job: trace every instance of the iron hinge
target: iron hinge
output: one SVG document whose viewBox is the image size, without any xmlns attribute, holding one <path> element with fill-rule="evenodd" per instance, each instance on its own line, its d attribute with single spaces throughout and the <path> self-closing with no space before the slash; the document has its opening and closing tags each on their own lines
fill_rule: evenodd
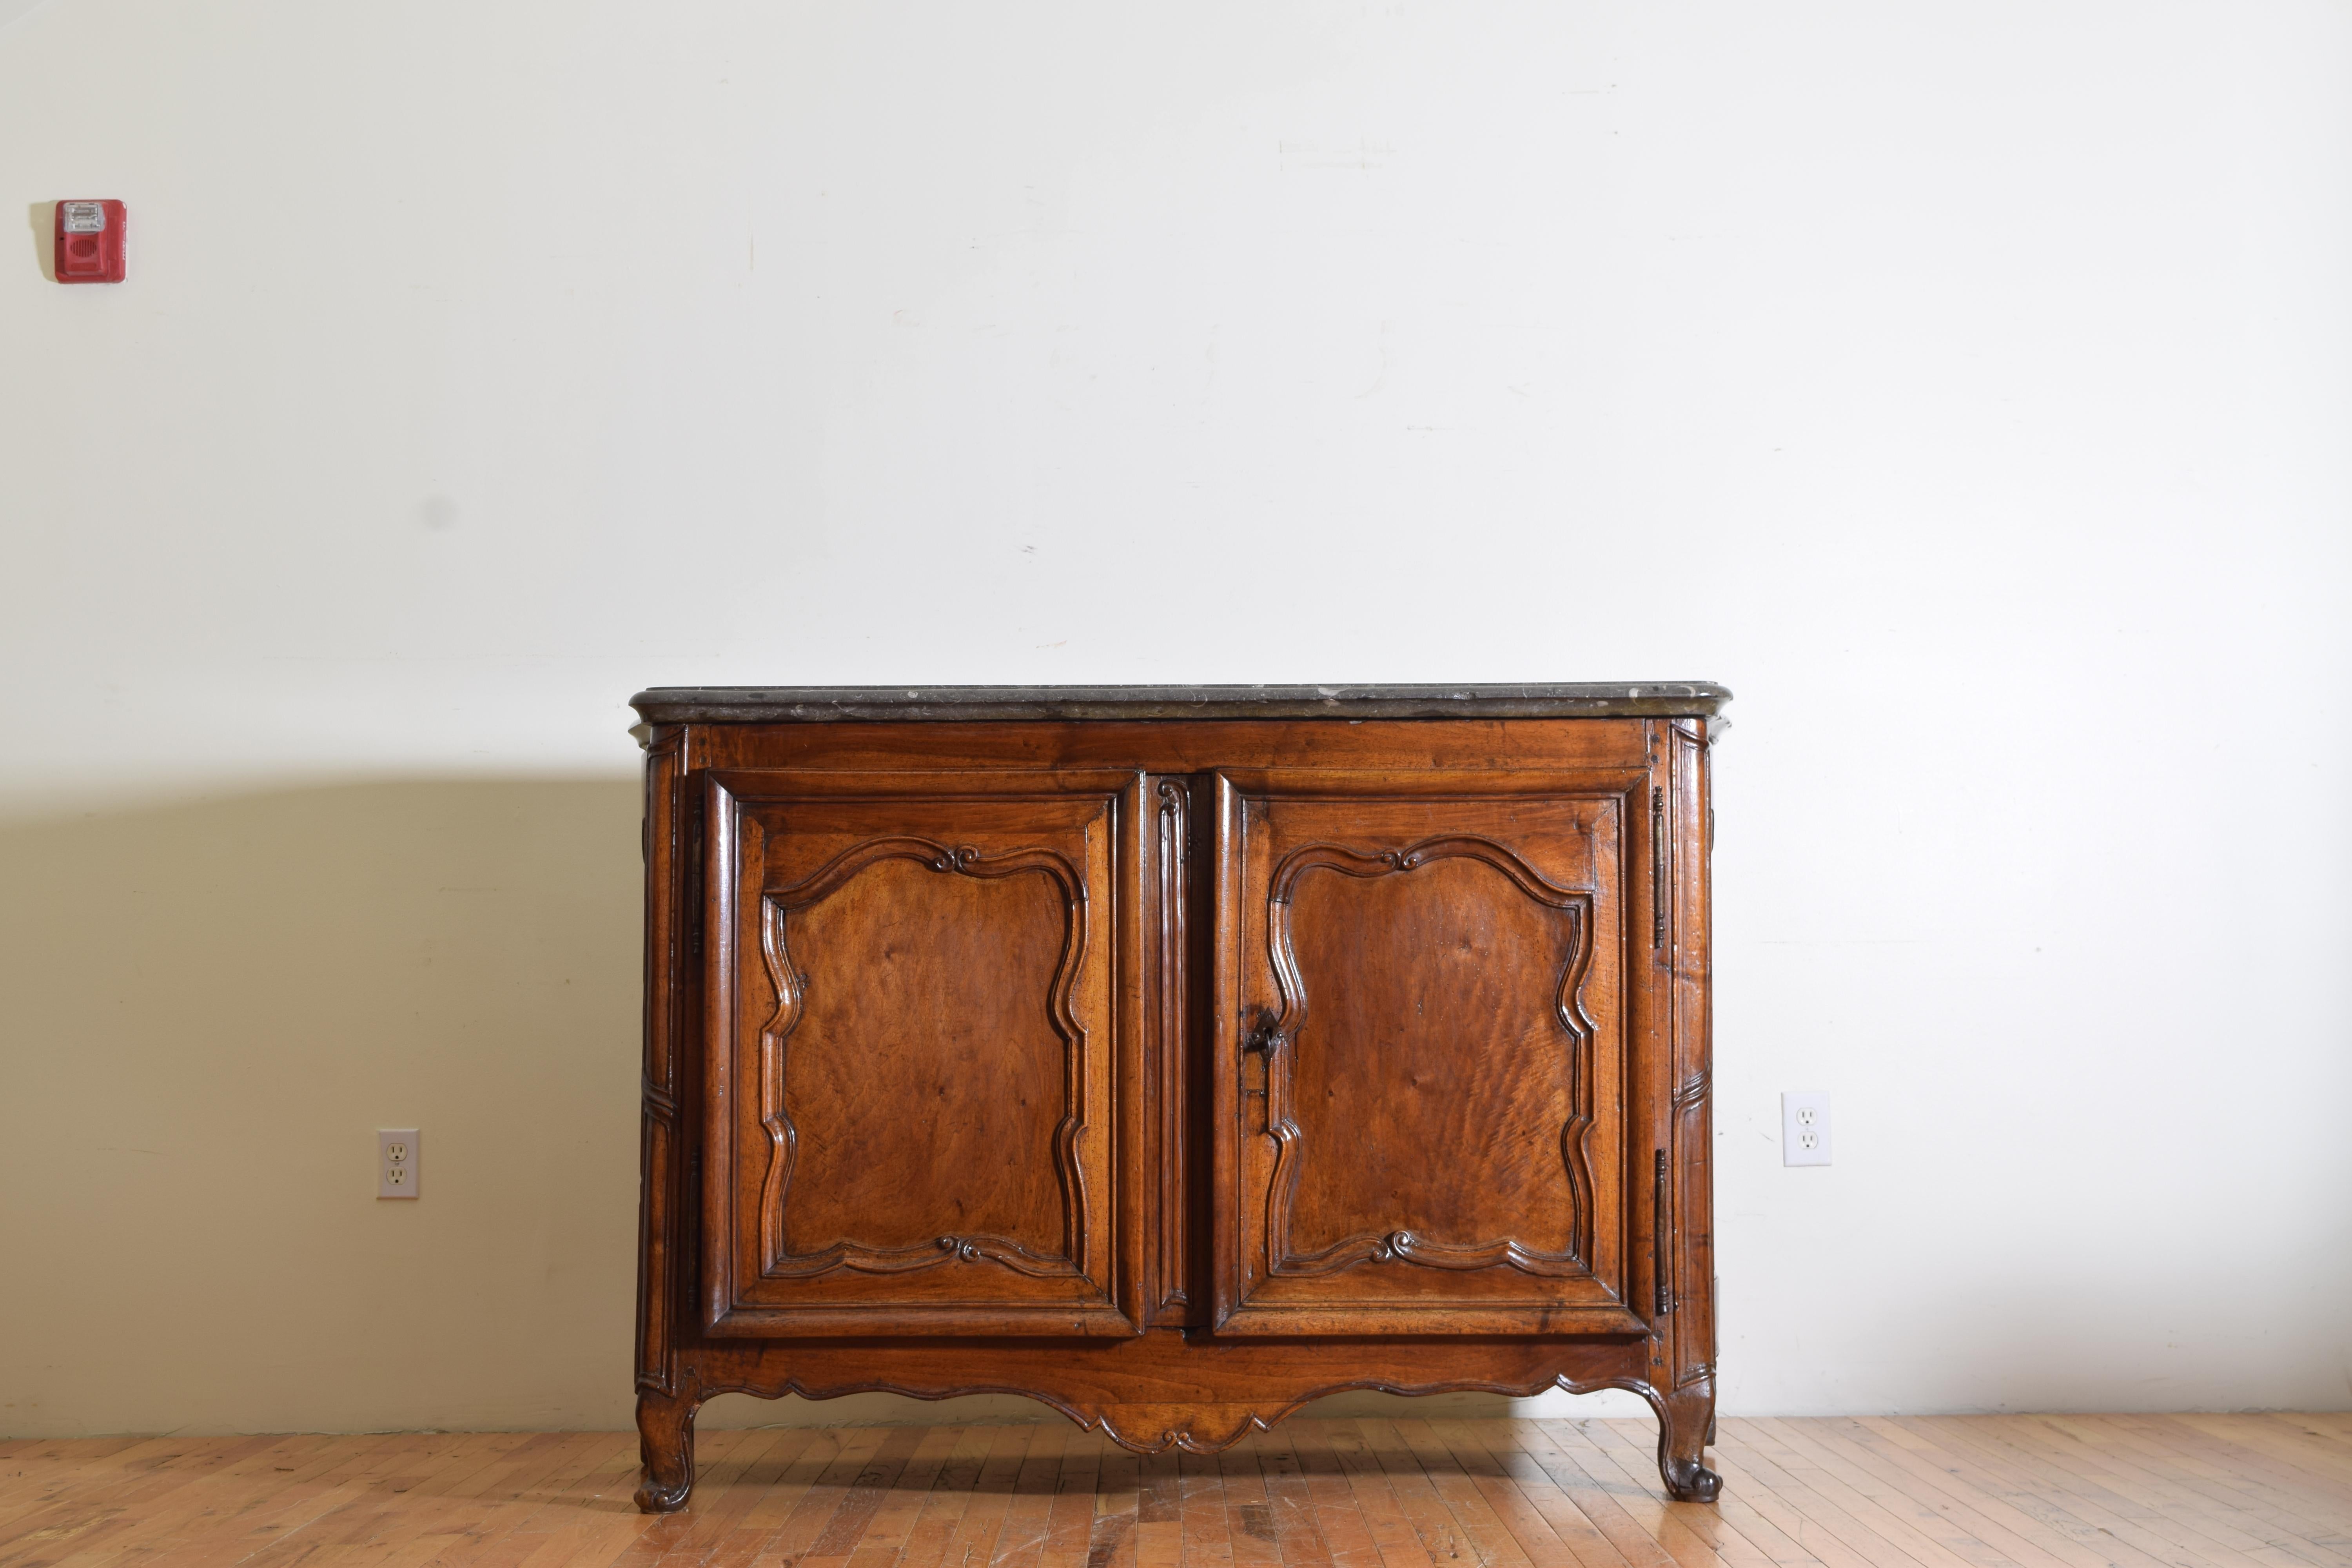
<svg viewBox="0 0 2352 1568">
<path fill-rule="evenodd" d="M 1668 1160 L 1665 1150 L 1660 1149 L 1654 1152 L 1654 1218 L 1653 1251 L 1654 1262 L 1654 1315 L 1662 1317 L 1672 1314 L 1677 1305 L 1671 1284 L 1671 1214 Z"/>
<path fill-rule="evenodd" d="M 1654 787 L 1652 792 L 1650 826 L 1653 879 L 1653 947 L 1657 950 L 1664 946 L 1667 933 L 1669 894 L 1665 805 L 1662 788 Z"/>
</svg>

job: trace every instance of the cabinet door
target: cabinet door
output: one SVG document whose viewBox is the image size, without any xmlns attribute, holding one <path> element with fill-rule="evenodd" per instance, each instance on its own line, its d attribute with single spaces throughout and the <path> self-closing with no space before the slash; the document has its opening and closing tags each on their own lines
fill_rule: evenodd
<svg viewBox="0 0 2352 1568">
<path fill-rule="evenodd" d="M 1624 868 L 1647 854 L 1647 774 L 1360 773 L 1297 771 L 1221 775 L 1215 805 L 1219 894 L 1213 1057 L 1216 1331 L 1232 1335 L 1643 1331 L 1626 1301 L 1629 1127 L 1628 944 L 1640 911 L 1628 909 Z"/>
<path fill-rule="evenodd" d="M 707 775 L 703 1247 L 706 1329 L 721 1336 L 941 1333 L 1130 1334 L 1115 1214 L 1129 1184 L 1114 1166 L 1115 1121 L 1135 1005 L 1119 983 L 1135 967 L 1121 929 L 1132 906 L 1139 778 L 1105 772 L 865 774 L 724 771 Z"/>
</svg>

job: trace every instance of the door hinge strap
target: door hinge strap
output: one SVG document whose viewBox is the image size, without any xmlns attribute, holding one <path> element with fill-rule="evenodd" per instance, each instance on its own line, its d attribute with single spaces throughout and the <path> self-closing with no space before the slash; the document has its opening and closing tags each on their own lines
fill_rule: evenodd
<svg viewBox="0 0 2352 1568">
<path fill-rule="evenodd" d="M 1654 1152 L 1654 1221 L 1653 1246 L 1654 1264 L 1654 1316 L 1671 1315 L 1676 1305 L 1670 1281 L 1671 1215 L 1667 1152 L 1661 1148 Z"/>
<path fill-rule="evenodd" d="M 1664 948 L 1666 940 L 1668 908 L 1667 846 L 1665 829 L 1666 817 L 1663 789 L 1654 786 L 1652 792 L 1650 829 L 1653 879 L 1653 949 Z"/>
</svg>

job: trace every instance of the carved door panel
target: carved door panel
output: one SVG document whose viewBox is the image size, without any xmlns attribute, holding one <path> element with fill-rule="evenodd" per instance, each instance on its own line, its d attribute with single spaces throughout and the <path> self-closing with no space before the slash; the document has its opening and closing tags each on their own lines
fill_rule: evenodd
<svg viewBox="0 0 2352 1568">
<path fill-rule="evenodd" d="M 1217 1331 L 1232 1335 L 1643 1331 L 1627 1301 L 1627 1156 L 1642 1131 L 1629 1132 L 1628 910 L 1622 868 L 1645 848 L 1647 774 L 1360 773 L 1297 771 L 1221 775 L 1215 805 L 1218 908 L 1213 1020 L 1214 1300 Z"/>
<path fill-rule="evenodd" d="M 1139 778 L 1115 772 L 868 774 L 728 771 L 707 774 L 704 1136 L 704 1321 L 716 1335 L 1016 1333 L 1090 1336 L 1137 1332 L 1118 1214 L 1131 1183 L 1113 1164 L 1137 1001 L 1121 988 L 1136 966 L 1123 926 L 1133 907 Z"/>
</svg>

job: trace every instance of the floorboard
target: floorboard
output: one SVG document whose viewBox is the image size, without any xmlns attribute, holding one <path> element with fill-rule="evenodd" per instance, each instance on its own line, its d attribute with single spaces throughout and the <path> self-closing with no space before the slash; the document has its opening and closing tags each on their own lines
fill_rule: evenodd
<svg viewBox="0 0 2352 1568">
<path fill-rule="evenodd" d="M 614 1433 L 126 1438 L 0 1441 L 0 1568 L 2352 1568 L 2352 1416 L 2327 1414 L 1723 1419 L 1711 1461 L 1727 1478 L 1718 1506 L 1675 1504 L 1660 1489 L 1645 1422 L 1402 1418 L 1294 1420 L 1216 1456 L 1137 1456 L 1066 1426 L 791 1428 L 705 1434 L 693 1508 L 663 1520 L 637 1514 L 635 1436 Z"/>
</svg>

